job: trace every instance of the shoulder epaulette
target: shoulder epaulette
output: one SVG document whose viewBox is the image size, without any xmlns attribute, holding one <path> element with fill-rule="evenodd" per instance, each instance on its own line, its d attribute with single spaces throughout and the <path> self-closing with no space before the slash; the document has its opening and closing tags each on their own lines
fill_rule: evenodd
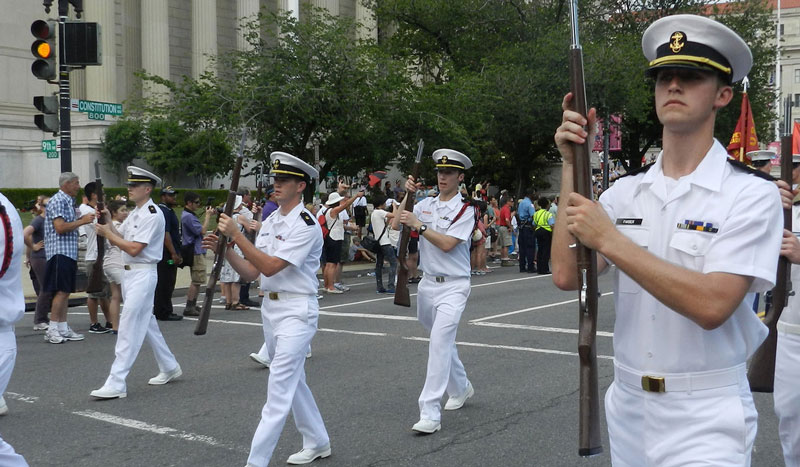
<svg viewBox="0 0 800 467">
<path fill-rule="evenodd" d="M 157 210 L 155 206 L 151 205 L 150 204 L 149 209 L 150 213 L 155 214 L 157 213 Z"/>
<path fill-rule="evenodd" d="M 311 226 L 314 225 L 314 220 L 308 212 L 304 211 L 302 211 L 300 215 L 300 216 L 304 221 L 307 225 Z"/>
<path fill-rule="evenodd" d="M 625 177 L 630 176 L 636 175 L 642 173 L 646 173 L 655 163 L 656 162 L 652 162 L 650 163 L 633 170 L 629 171 L 621 176 L 617 177 L 617 181 L 618 180 Z"/>
<path fill-rule="evenodd" d="M 777 179 L 770 175 L 763 172 L 755 169 L 737 160 L 728 157 L 727 162 L 733 166 L 752 175 L 765 179 L 765 180 L 774 182 Z"/>
</svg>

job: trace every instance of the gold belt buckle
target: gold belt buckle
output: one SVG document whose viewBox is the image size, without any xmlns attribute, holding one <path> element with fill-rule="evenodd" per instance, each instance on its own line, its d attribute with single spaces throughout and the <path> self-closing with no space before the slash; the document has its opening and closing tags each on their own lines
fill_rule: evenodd
<svg viewBox="0 0 800 467">
<path fill-rule="evenodd" d="M 645 375 L 641 377 L 642 390 L 649 392 L 657 392 L 661 393 L 665 392 L 665 381 L 663 377 L 658 377 Z"/>
<path fill-rule="evenodd" d="M 276 292 L 269 292 L 268 296 L 270 300 L 278 300 L 279 298 L 279 294 Z"/>
<path fill-rule="evenodd" d="M 445 281 L 445 277 L 443 276 L 436 276 L 435 278 L 435 282 L 440 283 L 444 283 Z"/>
<path fill-rule="evenodd" d="M 124 270 L 131 270 L 131 269 L 130 265 L 124 265 Z"/>
</svg>

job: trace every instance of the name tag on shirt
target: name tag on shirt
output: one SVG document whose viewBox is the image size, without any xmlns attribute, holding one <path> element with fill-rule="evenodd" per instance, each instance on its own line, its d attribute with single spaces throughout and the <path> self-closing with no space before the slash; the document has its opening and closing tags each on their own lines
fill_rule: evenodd
<svg viewBox="0 0 800 467">
<path fill-rule="evenodd" d="M 616 221 L 616 225 L 640 225 L 644 222 L 642 218 L 617 218 Z"/>
</svg>

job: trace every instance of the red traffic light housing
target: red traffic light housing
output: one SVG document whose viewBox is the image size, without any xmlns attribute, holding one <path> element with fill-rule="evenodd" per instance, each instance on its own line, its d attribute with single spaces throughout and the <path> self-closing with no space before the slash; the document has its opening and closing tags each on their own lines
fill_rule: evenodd
<svg viewBox="0 0 800 467">
<path fill-rule="evenodd" d="M 31 46 L 31 52 L 35 58 L 31 68 L 32 72 L 37 79 L 50 80 L 55 80 L 57 76 L 56 53 L 55 37 L 58 26 L 58 22 L 54 20 L 36 20 L 31 25 L 31 33 L 36 39 Z"/>
</svg>

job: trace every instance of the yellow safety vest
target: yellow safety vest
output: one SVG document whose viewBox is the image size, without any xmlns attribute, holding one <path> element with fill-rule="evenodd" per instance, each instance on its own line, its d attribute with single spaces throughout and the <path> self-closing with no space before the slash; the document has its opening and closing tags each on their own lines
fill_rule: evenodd
<svg viewBox="0 0 800 467">
<path fill-rule="evenodd" d="M 552 226 L 550 226 L 548 222 L 552 215 L 548 210 L 540 209 L 534 213 L 533 220 L 536 230 L 542 228 L 552 233 Z"/>
</svg>

